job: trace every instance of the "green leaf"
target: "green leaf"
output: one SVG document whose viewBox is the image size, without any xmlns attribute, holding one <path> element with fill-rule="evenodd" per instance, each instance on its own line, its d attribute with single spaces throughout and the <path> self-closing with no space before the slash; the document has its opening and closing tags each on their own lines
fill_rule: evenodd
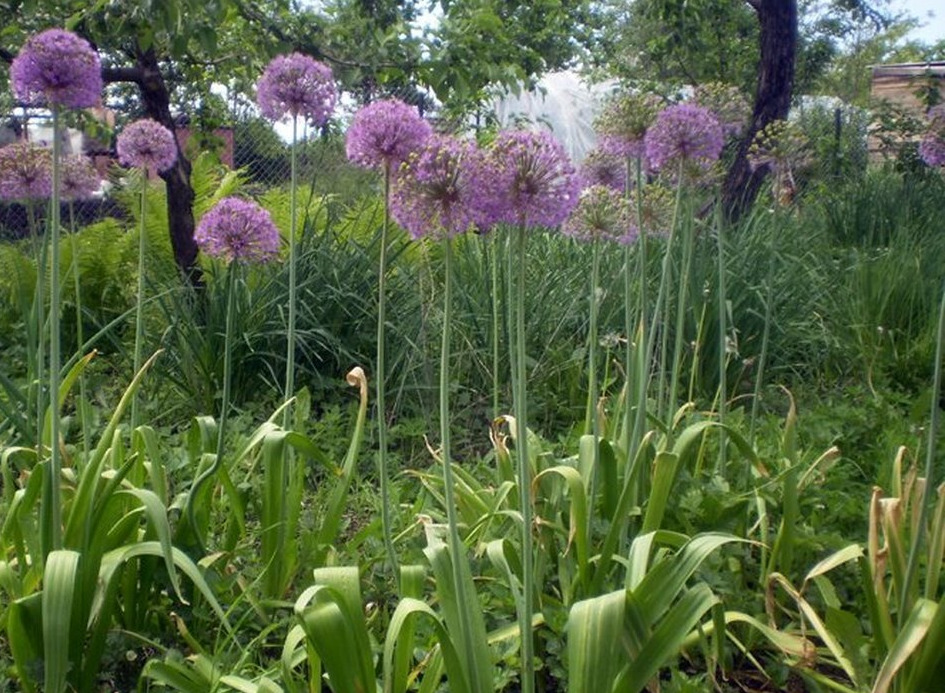
<svg viewBox="0 0 945 693">
<path fill-rule="evenodd" d="M 621 644 L 624 629 L 625 591 L 621 590 L 593 598 L 577 602 L 570 608 L 567 625 L 567 646 L 569 666 L 568 693 L 588 693 L 598 691 L 610 691 L 624 660 Z"/>
<path fill-rule="evenodd" d="M 625 670 L 614 683 L 613 690 L 628 693 L 637 693 L 643 690 L 649 681 L 655 677 L 659 670 L 677 656 L 684 641 L 689 633 L 709 610 L 719 601 L 707 585 L 701 583 L 686 592 L 670 610 L 649 636 Z"/>
<path fill-rule="evenodd" d="M 50 693 L 60 693 L 66 690 L 70 651 L 82 644 L 72 642 L 71 622 L 75 597 L 77 576 L 81 554 L 70 550 L 54 550 L 47 557 L 43 580 L 42 603 L 42 617 L 44 676 L 44 690 Z"/>
<path fill-rule="evenodd" d="M 296 602 L 294 610 L 308 640 L 317 652 L 328 674 L 329 685 L 335 693 L 364 693 L 375 689 L 376 685 L 370 641 L 363 614 L 358 569 L 354 567 L 317 568 L 314 572 L 316 584 L 303 592 Z"/>
<path fill-rule="evenodd" d="M 882 665 L 870 693 L 887 693 L 890 689 L 898 672 L 920 648 L 939 607 L 936 603 L 920 597 L 916 602 L 909 616 L 899 633 Z M 923 689 L 908 689 L 917 693 Z"/>
<path fill-rule="evenodd" d="M 470 693 L 465 673 L 465 669 L 449 632 L 440 618 L 426 603 L 414 598 L 406 597 L 400 601 L 392 615 L 385 639 L 383 658 L 384 666 L 385 693 L 404 693 L 406 689 L 406 680 L 394 675 L 394 657 L 403 648 L 411 645 L 403 639 L 402 634 L 413 630 L 415 620 L 420 616 L 428 617 L 434 629 L 434 633 L 445 663 L 450 690 L 459 693 Z M 424 677 L 424 682 L 435 669 L 431 666 Z M 438 681 L 431 681 L 435 686 Z"/>
</svg>

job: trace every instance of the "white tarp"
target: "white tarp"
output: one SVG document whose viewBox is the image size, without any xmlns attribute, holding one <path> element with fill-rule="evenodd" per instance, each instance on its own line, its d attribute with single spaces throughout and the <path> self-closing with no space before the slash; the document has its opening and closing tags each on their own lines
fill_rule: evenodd
<svg viewBox="0 0 945 693">
<path fill-rule="evenodd" d="M 522 90 L 518 95 L 509 94 L 495 100 L 494 111 L 501 127 L 544 127 L 549 129 L 562 143 L 574 162 L 580 162 L 597 143 L 592 124 L 603 102 L 616 86 L 616 82 L 612 80 L 591 84 L 574 71 L 548 73 L 540 79 L 536 88 L 528 91 Z"/>
</svg>

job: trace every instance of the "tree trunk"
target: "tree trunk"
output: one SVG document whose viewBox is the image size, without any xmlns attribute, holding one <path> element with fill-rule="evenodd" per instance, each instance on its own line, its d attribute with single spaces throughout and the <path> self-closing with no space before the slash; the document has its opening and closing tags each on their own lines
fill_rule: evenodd
<svg viewBox="0 0 945 693">
<path fill-rule="evenodd" d="M 194 238 L 195 221 L 193 213 L 194 193 L 190 180 L 191 165 L 178 144 L 177 158 L 174 167 L 160 174 L 166 185 L 166 190 L 169 230 L 175 260 L 181 272 L 195 285 L 200 284 L 201 276 L 196 263 L 198 248 Z M 152 49 L 136 52 L 137 67 L 141 73 L 138 83 L 143 105 L 147 116 L 162 124 L 176 136 L 176 127 L 170 111 L 170 95 L 156 56 Z"/>
<path fill-rule="evenodd" d="M 765 167 L 752 171 L 747 158 L 749 147 L 757 132 L 773 121 L 786 118 L 790 108 L 793 90 L 798 33 L 798 19 L 797 0 L 747 0 L 757 13 L 760 26 L 760 59 L 757 88 L 752 119 L 750 125 L 740 143 L 734 160 L 727 173 L 723 188 L 723 204 L 727 217 L 731 220 L 737 220 L 753 204 L 767 171 Z"/>
</svg>

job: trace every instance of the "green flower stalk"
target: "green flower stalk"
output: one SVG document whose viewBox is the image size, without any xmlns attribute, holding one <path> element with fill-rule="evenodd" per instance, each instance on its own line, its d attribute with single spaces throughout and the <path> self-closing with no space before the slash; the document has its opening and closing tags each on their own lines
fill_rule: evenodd
<svg viewBox="0 0 945 693">
<path fill-rule="evenodd" d="M 68 202 L 70 238 L 75 312 L 76 316 L 76 334 L 77 348 L 81 351 L 84 347 L 84 335 L 82 315 L 80 268 L 80 255 L 75 218 L 74 201 L 89 198 L 101 187 L 101 178 L 88 158 L 80 156 L 72 156 L 64 159 L 60 168 L 60 197 Z M 79 377 L 80 399 L 78 404 L 79 414 L 83 435 L 83 444 L 84 460 L 89 459 L 91 431 L 88 408 L 87 380 L 84 370 Z"/>
<path fill-rule="evenodd" d="M 205 483 L 215 476 L 223 464 L 225 436 L 229 410 L 232 373 L 232 342 L 235 325 L 236 286 L 242 262 L 261 263 L 276 259 L 279 249 L 280 235 L 268 212 L 252 202 L 229 196 L 218 202 L 200 221 L 193 237 L 203 252 L 227 264 L 226 279 L 227 306 L 224 342 L 224 365 L 222 399 L 217 435 L 216 455 L 212 465 L 195 479 L 188 498 L 187 507 L 188 518 L 198 544 L 204 546 L 195 519 L 195 505 L 199 491 Z"/>
<path fill-rule="evenodd" d="M 578 201 L 579 185 L 578 177 L 561 144 L 547 132 L 506 131 L 499 134 L 492 146 L 490 156 L 496 167 L 488 179 L 491 189 L 485 192 L 487 214 L 493 220 L 514 226 L 514 258 L 518 265 L 515 274 L 515 327 L 509 333 L 515 335 L 515 350 L 512 362 L 513 398 L 518 469 L 517 476 L 522 527 L 523 594 L 518 616 L 522 640 L 521 661 L 521 685 L 523 693 L 533 693 L 535 689 L 534 670 L 534 650 L 532 618 L 535 608 L 534 559 L 532 531 L 533 518 L 531 492 L 533 473 L 528 450 L 527 388 L 525 306 L 527 233 L 533 228 L 556 228 L 567 219 Z"/>
<path fill-rule="evenodd" d="M 116 145 L 119 163 L 139 169 L 141 184 L 140 189 L 138 268 L 133 368 L 136 375 L 143 364 L 143 349 L 146 336 L 143 311 L 145 300 L 147 242 L 146 217 L 146 198 L 150 172 L 159 173 L 170 169 L 177 160 L 178 151 L 176 140 L 170 130 L 154 120 L 142 119 L 128 125 L 118 137 Z M 131 430 L 137 428 L 139 421 L 139 398 L 136 391 L 131 407 Z"/>
<path fill-rule="evenodd" d="M 443 322 L 440 358 L 439 411 L 444 490 L 453 585 L 452 590 L 460 605 L 458 610 L 459 644 L 463 657 L 469 690 L 480 692 L 491 690 L 490 663 L 484 658 L 485 628 L 476 602 L 476 596 L 464 545 L 459 534 L 459 521 L 451 456 L 450 410 L 450 375 L 453 274 L 453 256 L 452 237 L 482 223 L 483 214 L 477 205 L 487 161 L 472 144 L 445 135 L 431 135 L 401 166 L 395 179 L 389 206 L 395 219 L 417 240 L 426 236 L 442 240 L 444 248 L 444 269 Z"/>
<path fill-rule="evenodd" d="M 377 406 L 378 450 L 378 471 L 382 508 L 382 528 L 386 550 L 392 571 L 399 581 L 398 562 L 393 540 L 389 479 L 386 397 L 386 288 L 388 236 L 391 199 L 391 178 L 401 164 L 426 141 L 433 131 L 430 125 L 422 119 L 415 108 L 401 101 L 392 99 L 377 101 L 364 107 L 357 112 L 346 136 L 346 152 L 348 159 L 359 166 L 381 170 L 383 174 L 384 216 L 381 232 L 378 277 L 378 314 L 375 382 Z"/>
<path fill-rule="evenodd" d="M 289 293 L 284 401 L 288 402 L 295 395 L 295 366 L 297 307 L 297 164 L 298 117 L 305 117 L 316 127 L 323 127 L 332 115 L 338 98 L 332 72 L 328 66 L 305 55 L 294 53 L 275 57 L 267 66 L 257 84 L 257 102 L 264 117 L 277 122 L 289 116 L 292 121 L 289 253 Z M 290 407 L 286 407 L 283 413 L 283 427 L 288 428 L 291 417 Z"/>
<path fill-rule="evenodd" d="M 62 108 L 83 108 L 96 105 L 100 100 L 102 84 L 99 56 L 86 41 L 68 31 L 50 29 L 28 39 L 9 69 L 14 93 L 23 104 L 49 106 L 53 117 L 52 194 L 49 231 L 50 239 L 50 339 L 49 394 L 51 407 L 49 471 L 43 488 L 43 520 L 41 524 L 43 556 L 62 547 L 62 530 L 59 483 L 61 477 L 59 395 L 61 357 L 60 352 L 60 313 L 59 258 L 60 224 L 60 180 L 59 171 L 61 154 L 60 115 Z M 40 410 L 40 432 L 45 411 Z M 42 440 L 41 434 L 38 443 L 41 450 Z"/>
</svg>

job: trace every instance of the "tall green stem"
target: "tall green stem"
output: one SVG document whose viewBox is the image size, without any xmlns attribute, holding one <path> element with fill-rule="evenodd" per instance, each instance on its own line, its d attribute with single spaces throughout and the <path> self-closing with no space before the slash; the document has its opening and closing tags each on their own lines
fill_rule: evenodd
<svg viewBox="0 0 945 693">
<path fill-rule="evenodd" d="M 44 500 L 48 503 L 49 513 L 48 541 L 45 545 L 51 550 L 62 549 L 62 530 L 60 500 L 60 488 L 61 464 L 59 440 L 60 436 L 60 421 L 58 399 L 60 380 L 60 289 L 59 276 L 60 254 L 60 170 L 61 144 L 59 136 L 59 108 L 53 104 L 53 158 L 52 175 L 53 181 L 49 231 L 50 237 L 50 300 L 49 391 L 51 420 L 50 425 L 50 472 L 47 480 Z"/>
<path fill-rule="evenodd" d="M 632 419 L 630 403 L 630 389 L 628 385 L 624 425 L 627 437 L 628 465 L 635 459 L 645 424 L 648 384 L 648 378 L 651 368 L 648 352 L 640 362 L 643 366 L 638 373 L 634 368 L 633 359 L 634 352 L 644 348 L 647 343 L 648 330 L 647 318 L 647 231 L 644 227 L 643 218 L 643 187 L 642 160 L 638 156 L 635 160 L 636 196 L 636 220 L 638 235 L 638 263 L 637 267 L 638 279 L 638 329 L 634 331 L 634 322 L 630 299 L 632 293 L 631 244 L 624 246 L 625 286 L 625 327 L 627 335 L 626 354 L 626 371 L 628 383 L 632 373 L 637 373 L 635 418 Z M 627 194 L 629 197 L 630 179 L 630 164 L 628 159 L 627 166 Z M 634 340 L 638 343 L 634 349 Z"/>
<path fill-rule="evenodd" d="M 593 437 L 592 467 L 590 472 L 589 487 L 591 503 L 596 496 L 598 484 L 597 476 L 600 463 L 600 442 L 601 434 L 598 408 L 599 390 L 597 372 L 598 328 L 598 310 L 599 306 L 598 291 L 600 268 L 600 242 L 596 236 L 591 239 L 592 247 L 592 262 L 590 282 L 589 302 L 588 368 L 589 374 L 588 401 L 590 425 L 590 432 Z M 591 536 L 592 526 L 591 516 L 595 514 L 590 512 L 587 523 L 588 536 Z"/>
<path fill-rule="evenodd" d="M 516 437 L 519 495 L 522 526 L 523 597 L 519 623 L 522 640 L 521 685 L 522 693 L 534 693 L 535 687 L 533 663 L 534 651 L 532 632 L 532 616 L 534 609 L 533 560 L 531 527 L 532 523 L 531 486 L 532 475 L 528 451 L 528 435 L 526 379 L 525 293 L 526 277 L 526 229 L 523 222 L 517 230 L 517 261 L 518 267 L 515 298 L 516 310 L 516 347 L 515 370 L 513 374 L 515 392 L 514 405 L 516 424 Z"/>
<path fill-rule="evenodd" d="M 46 272 L 46 239 L 40 237 L 33 200 L 27 200 L 25 203 L 36 265 L 36 280 L 31 320 L 34 337 L 30 352 L 33 360 L 36 386 L 35 390 L 36 420 L 37 431 L 36 442 L 38 456 L 42 458 L 42 451 L 45 416 L 45 389 L 46 385 L 45 366 L 46 357 L 45 342 L 46 317 L 45 294 Z"/>
<path fill-rule="evenodd" d="M 142 360 L 143 344 L 145 337 L 143 311 L 145 287 L 145 259 L 147 250 L 146 215 L 146 194 L 149 180 L 147 167 L 143 167 L 141 171 L 141 182 L 139 216 L 139 237 L 138 262 L 137 295 L 135 329 L 135 339 L 133 361 L 133 370 L 136 375 L 141 368 Z M 137 428 L 139 421 L 139 394 L 136 390 L 131 406 L 131 430 L 133 431 Z"/>
<path fill-rule="evenodd" d="M 80 259 L 75 220 L 74 203 L 70 199 L 69 208 L 70 242 L 72 254 L 72 269 L 75 299 L 76 329 L 77 350 L 81 351 L 85 342 L 82 317 L 81 288 L 79 258 Z M 78 407 L 83 436 L 83 445 L 84 461 L 89 459 L 91 433 L 88 412 L 87 380 L 84 371 L 79 376 L 80 399 Z"/>
<path fill-rule="evenodd" d="M 385 358 L 386 336 L 386 291 L 388 236 L 390 217 L 390 197 L 391 177 L 390 164 L 386 162 L 384 172 L 384 215 L 381 233 L 378 284 L 378 308 L 376 370 L 376 385 L 378 444 L 378 473 L 381 497 L 382 533 L 392 572 L 399 584 L 399 566 L 393 539 L 389 482 L 387 429 L 385 392 L 386 386 Z"/>
<path fill-rule="evenodd" d="M 682 242 L 683 242 L 681 267 L 677 285 L 677 300 L 674 333 L 674 343 L 667 412 L 667 430 L 672 431 L 672 423 L 675 412 L 679 405 L 678 394 L 685 328 L 685 319 L 687 310 L 689 306 L 689 289 L 694 240 L 691 216 L 687 214 L 684 223 Z"/>
<path fill-rule="evenodd" d="M 900 629 L 911 614 L 912 608 L 911 588 L 915 574 L 919 567 L 919 554 L 928 518 L 934 487 L 935 489 L 934 471 L 940 414 L 940 399 L 942 384 L 942 361 L 945 349 L 945 290 L 944 288 L 939 312 L 935 359 L 933 374 L 932 403 L 929 429 L 927 435 L 927 448 L 924 473 L 925 480 L 918 520 L 912 529 L 912 539 L 909 552 L 905 577 L 902 583 L 898 616 Z M 934 599 L 936 595 L 927 593 L 927 597 Z M 926 585 L 927 591 L 931 585 Z"/>
<path fill-rule="evenodd" d="M 491 275 L 492 335 L 492 413 L 493 420 L 500 415 L 500 375 L 499 371 L 500 359 L 500 338 L 501 330 L 500 297 L 498 263 L 498 245 L 497 236 L 498 232 L 495 228 L 489 235 L 489 246 Z"/>
<path fill-rule="evenodd" d="M 763 380 L 767 363 L 767 355 L 770 338 L 770 328 L 773 318 L 773 284 L 776 256 L 774 248 L 769 249 L 767 273 L 765 279 L 765 313 L 761 347 L 756 372 L 752 403 L 749 433 L 749 438 L 753 443 L 757 418 L 763 385 Z"/>
<path fill-rule="evenodd" d="M 292 144 L 290 158 L 290 220 L 289 243 L 289 294 L 285 383 L 284 392 L 284 401 L 288 401 L 294 394 L 296 335 L 297 283 L 297 252 L 296 248 L 297 224 L 297 129 L 298 117 L 294 116 L 292 122 Z M 289 429 L 291 418 L 291 407 L 286 407 L 283 413 L 283 428 Z"/>
<path fill-rule="evenodd" d="M 472 583 L 470 578 L 463 574 L 466 566 L 465 548 L 458 531 L 459 520 L 454 490 L 455 485 L 451 464 L 450 409 L 449 397 L 450 385 L 450 341 L 452 313 L 452 241 L 448 237 L 444 242 L 444 271 L 443 320 L 440 362 L 439 395 L 439 408 L 441 447 L 444 481 L 444 496 L 447 514 L 448 536 L 454 592 L 457 596 L 466 594 L 465 586 Z M 474 606 L 463 602 L 458 610 L 464 650 L 464 660 L 468 666 L 470 690 L 481 691 L 489 687 L 488 682 L 479 681 L 474 626 L 470 618 L 470 611 Z"/>
<path fill-rule="evenodd" d="M 719 387 L 718 419 L 721 424 L 725 423 L 727 412 L 727 313 L 727 300 L 726 251 L 724 234 L 726 221 L 722 216 L 721 205 L 717 201 L 716 223 L 718 250 L 718 271 L 719 275 L 718 284 L 719 302 L 718 306 L 719 316 L 719 369 L 718 373 Z M 717 472 L 724 470 L 726 464 L 727 446 L 727 440 L 724 427 L 720 436 L 720 446 Z"/>
<path fill-rule="evenodd" d="M 224 359 L 223 388 L 219 423 L 217 433 L 216 458 L 215 465 L 218 470 L 221 465 L 224 455 L 224 445 L 231 393 L 232 367 L 232 348 L 231 344 L 235 325 L 236 287 L 239 270 L 238 260 L 234 260 L 227 269 L 227 279 L 226 286 L 227 300 L 224 342 Z"/>
<path fill-rule="evenodd" d="M 671 265 L 671 259 L 681 203 L 682 193 L 682 184 L 683 162 L 679 162 L 678 181 L 669 236 L 667 241 L 661 268 L 661 278 L 655 303 L 652 324 L 655 325 L 660 315 L 664 312 L 667 301 L 666 295 Z M 658 404 L 663 402 L 665 384 L 667 340 L 666 334 L 669 322 L 664 318 L 660 330 L 652 329 L 647 340 L 645 363 L 650 364 L 653 356 L 655 347 L 655 337 L 658 331 L 662 335 L 661 340 L 660 381 L 658 392 Z"/>
<path fill-rule="evenodd" d="M 224 366 L 222 400 L 217 434 L 216 455 L 211 465 L 194 480 L 187 501 L 187 517 L 198 546 L 203 552 L 205 545 L 196 520 L 196 503 L 198 494 L 203 485 L 217 474 L 223 463 L 224 457 L 223 452 L 231 391 L 232 355 L 231 343 L 235 322 L 235 294 L 236 278 L 239 268 L 238 261 L 234 260 L 227 269 L 226 290 L 227 300 L 224 342 Z"/>
</svg>

